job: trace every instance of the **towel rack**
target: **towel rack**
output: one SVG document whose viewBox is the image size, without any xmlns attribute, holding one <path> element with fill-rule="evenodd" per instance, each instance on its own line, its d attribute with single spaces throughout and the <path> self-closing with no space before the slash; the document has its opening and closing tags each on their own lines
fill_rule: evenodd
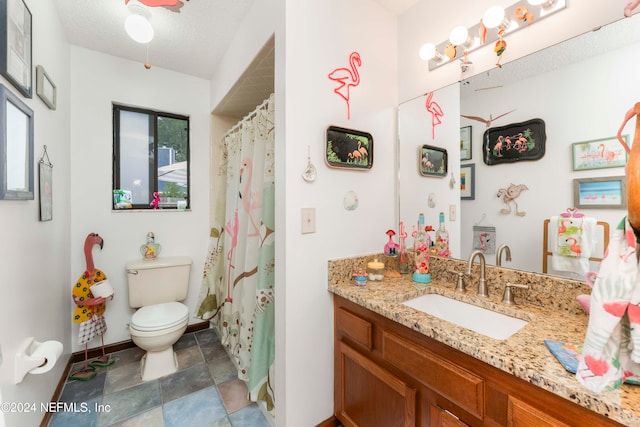
<svg viewBox="0 0 640 427">
<path fill-rule="evenodd" d="M 544 219 L 544 231 L 542 261 L 542 273 L 545 274 L 548 272 L 548 257 L 552 255 L 552 253 L 548 247 L 548 239 L 549 227 L 550 219 Z M 602 221 L 597 221 L 597 228 L 602 227 L 603 256 L 603 257 L 590 257 L 588 261 L 600 262 L 602 261 L 608 247 L 609 239 L 609 223 Z"/>
</svg>

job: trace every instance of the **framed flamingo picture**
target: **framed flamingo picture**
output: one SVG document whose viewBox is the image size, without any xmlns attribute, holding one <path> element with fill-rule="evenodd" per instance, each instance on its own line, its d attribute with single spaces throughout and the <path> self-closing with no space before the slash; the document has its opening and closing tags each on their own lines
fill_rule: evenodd
<svg viewBox="0 0 640 427">
<path fill-rule="evenodd" d="M 574 206 L 577 208 L 596 208 L 625 209 L 627 205 L 626 194 L 626 176 L 612 176 L 606 177 L 574 179 Z"/>
<path fill-rule="evenodd" d="M 334 168 L 367 169 L 371 169 L 373 164 L 373 138 L 371 134 L 366 132 L 333 126 L 328 126 L 326 133 L 326 155 L 325 160 L 328 166 Z"/>
<path fill-rule="evenodd" d="M 612 137 L 582 142 L 572 144 L 573 171 L 618 167 L 624 167 L 627 161 L 627 153 L 615 136 Z M 623 138 L 628 145 L 629 136 L 624 134 Z"/>
<path fill-rule="evenodd" d="M 434 176 L 443 177 L 447 175 L 448 171 L 448 158 L 446 149 L 428 145 L 422 145 L 419 150 L 419 171 L 421 176 Z"/>
</svg>

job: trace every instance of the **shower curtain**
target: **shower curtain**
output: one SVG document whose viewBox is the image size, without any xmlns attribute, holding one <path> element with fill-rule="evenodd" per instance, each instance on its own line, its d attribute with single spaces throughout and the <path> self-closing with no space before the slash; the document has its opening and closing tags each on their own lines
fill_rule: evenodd
<svg viewBox="0 0 640 427">
<path fill-rule="evenodd" d="M 272 379 L 275 346 L 274 291 L 274 204 L 275 200 L 274 171 L 274 103 L 273 94 L 265 102 L 233 128 L 214 149 L 211 169 L 217 172 L 212 176 L 213 196 L 209 246 L 204 270 L 201 293 L 198 302 L 197 317 L 211 321 L 220 334 L 221 340 L 238 369 L 238 377 L 247 381 L 251 401 L 264 400 L 269 411 L 274 407 Z"/>
</svg>

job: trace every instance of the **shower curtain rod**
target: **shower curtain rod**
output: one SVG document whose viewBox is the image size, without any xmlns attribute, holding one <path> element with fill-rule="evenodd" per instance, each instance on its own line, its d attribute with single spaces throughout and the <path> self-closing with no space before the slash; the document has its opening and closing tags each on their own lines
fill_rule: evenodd
<svg viewBox="0 0 640 427">
<path fill-rule="evenodd" d="M 256 116 L 258 112 L 266 107 L 271 97 L 266 99 L 251 112 L 244 117 L 240 121 L 224 134 L 223 139 L 240 129 L 243 123 L 251 119 Z"/>
</svg>

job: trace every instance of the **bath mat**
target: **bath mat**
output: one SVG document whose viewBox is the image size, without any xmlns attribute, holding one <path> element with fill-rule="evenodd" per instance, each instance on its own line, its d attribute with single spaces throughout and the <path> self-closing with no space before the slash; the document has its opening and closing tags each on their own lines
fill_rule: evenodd
<svg viewBox="0 0 640 427">
<path fill-rule="evenodd" d="M 575 374 L 577 370 L 582 350 L 582 345 L 577 345 L 549 340 L 543 340 L 549 350 L 569 373 Z M 640 385 L 640 376 L 631 376 L 624 381 L 628 384 Z"/>
</svg>

